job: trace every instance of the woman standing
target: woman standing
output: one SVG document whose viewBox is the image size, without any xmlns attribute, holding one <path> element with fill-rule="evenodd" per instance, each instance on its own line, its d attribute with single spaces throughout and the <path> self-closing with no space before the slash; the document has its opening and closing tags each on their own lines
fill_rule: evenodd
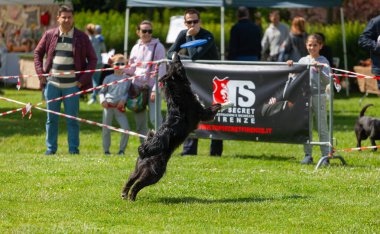
<svg viewBox="0 0 380 234">
<path fill-rule="evenodd" d="M 155 76 L 162 77 L 166 72 L 166 65 L 163 63 L 159 64 L 158 70 L 158 74 L 153 74 L 156 64 L 150 64 L 145 62 L 157 61 L 165 58 L 165 49 L 158 39 L 152 37 L 153 30 L 151 21 L 143 20 L 137 27 L 136 34 L 138 35 L 139 39 L 132 49 L 130 54 L 129 65 L 135 65 L 125 70 L 127 71 L 124 72 L 132 76 L 137 76 L 133 80 L 134 87 L 140 89 L 148 86 L 149 90 L 148 95 L 149 99 L 148 103 L 149 113 L 149 120 L 152 125 L 154 125 L 156 112 L 158 112 L 158 122 L 160 125 L 162 121 L 161 110 L 161 97 L 158 101 L 159 105 L 157 111 L 155 106 L 156 92 L 159 88 L 155 86 Z M 145 135 L 148 131 L 147 111 L 146 109 L 140 112 L 134 112 L 134 114 L 136 125 L 136 131 L 141 134 Z"/>
<path fill-rule="evenodd" d="M 309 54 L 308 53 L 305 44 L 308 35 L 307 34 L 305 30 L 305 19 L 302 17 L 297 16 L 293 19 L 290 31 L 289 36 L 285 42 L 284 47 L 284 52 L 281 61 L 285 61 L 290 60 L 297 61 L 302 57 L 303 57 Z"/>
</svg>

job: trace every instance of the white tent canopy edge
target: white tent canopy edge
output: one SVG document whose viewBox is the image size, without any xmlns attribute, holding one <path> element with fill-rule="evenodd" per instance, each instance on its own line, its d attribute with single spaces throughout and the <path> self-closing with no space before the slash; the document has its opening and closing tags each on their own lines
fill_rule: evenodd
<svg viewBox="0 0 380 234">
<path fill-rule="evenodd" d="M 127 0 L 126 3 L 125 31 L 124 44 L 124 53 L 127 57 L 128 47 L 129 25 L 130 8 L 133 7 L 220 7 L 221 11 L 221 40 L 220 44 L 222 60 L 224 60 L 225 52 L 225 41 L 224 34 L 225 36 L 224 21 L 224 6 L 233 7 L 244 5 L 248 7 L 260 7 L 283 8 L 299 8 L 322 7 L 328 7 L 341 6 L 341 0 L 323 0 L 315 1 L 301 0 L 285 1 L 263 0 L 190 0 L 192 1 L 183 0 Z M 343 8 L 340 8 L 342 29 L 342 38 L 344 65 L 344 67 L 347 71 L 347 59 L 346 36 L 344 24 L 344 13 Z"/>
</svg>

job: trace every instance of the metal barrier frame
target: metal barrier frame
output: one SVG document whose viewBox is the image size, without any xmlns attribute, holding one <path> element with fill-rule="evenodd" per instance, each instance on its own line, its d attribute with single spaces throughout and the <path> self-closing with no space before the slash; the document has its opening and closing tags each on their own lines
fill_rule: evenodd
<svg viewBox="0 0 380 234">
<path fill-rule="evenodd" d="M 325 161 L 329 162 L 330 159 L 339 159 L 342 163 L 342 165 L 346 165 L 346 162 L 342 156 L 338 155 L 332 155 L 334 154 L 333 143 L 333 110 L 334 90 L 334 83 L 333 78 L 334 77 L 330 76 L 330 88 L 329 109 L 329 142 L 325 143 L 323 142 L 319 142 L 321 143 L 329 146 L 329 155 L 322 155 L 315 168 L 316 171 L 322 165 L 323 165 Z M 319 111 L 320 110 L 320 106 L 321 92 L 320 82 L 318 82 L 318 97 L 319 95 L 318 104 L 318 109 Z M 320 112 L 318 111 L 318 118 L 320 117 Z M 318 69 L 320 70 L 321 67 L 319 65 Z M 318 132 L 320 128 L 320 126 L 319 125 L 318 128 Z M 312 126 L 308 126 L 311 127 L 311 132 L 312 130 Z M 318 73 L 321 74 L 321 72 Z"/>
</svg>

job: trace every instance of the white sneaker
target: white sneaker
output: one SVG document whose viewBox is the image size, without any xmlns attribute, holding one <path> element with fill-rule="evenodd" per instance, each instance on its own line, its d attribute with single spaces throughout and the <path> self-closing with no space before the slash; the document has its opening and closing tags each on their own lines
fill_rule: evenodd
<svg viewBox="0 0 380 234">
<path fill-rule="evenodd" d="M 95 103 L 97 101 L 93 99 L 90 99 L 87 103 L 87 105 L 90 105 Z"/>
</svg>

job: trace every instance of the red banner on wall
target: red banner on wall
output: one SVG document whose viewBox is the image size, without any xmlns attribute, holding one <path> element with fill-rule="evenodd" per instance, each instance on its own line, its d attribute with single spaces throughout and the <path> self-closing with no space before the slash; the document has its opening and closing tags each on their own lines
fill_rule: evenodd
<svg viewBox="0 0 380 234">
<path fill-rule="evenodd" d="M 295 65 L 291 67 L 284 65 L 253 65 L 231 64 L 217 64 L 184 62 L 185 69 L 194 90 L 206 107 L 214 103 L 223 103 L 232 102 L 234 106 L 218 113 L 213 122 L 201 122 L 195 133 L 196 137 L 203 138 L 275 142 L 294 143 L 306 143 L 309 139 L 309 102 L 310 98 L 309 71 L 307 65 Z"/>
</svg>

